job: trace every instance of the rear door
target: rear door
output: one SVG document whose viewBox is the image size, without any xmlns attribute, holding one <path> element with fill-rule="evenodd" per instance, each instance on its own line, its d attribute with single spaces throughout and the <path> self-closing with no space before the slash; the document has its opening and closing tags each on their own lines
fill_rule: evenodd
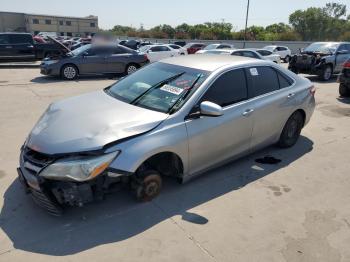
<svg viewBox="0 0 350 262">
<path fill-rule="evenodd" d="M 218 77 L 205 93 L 194 108 L 193 111 L 197 111 L 201 102 L 208 101 L 215 103 L 223 107 L 224 115 L 217 117 L 211 117 L 203 116 L 199 118 L 190 118 L 186 120 L 186 125 L 188 133 L 190 172 L 192 174 L 198 172 L 223 161 L 243 153 L 249 150 L 253 121 L 249 111 L 251 105 L 246 101 L 248 97 L 248 92 L 245 72 L 244 69 L 235 69 L 224 73 Z"/>
<path fill-rule="evenodd" d="M 295 106 L 294 102 L 297 94 L 293 92 L 292 85 L 294 81 L 279 71 L 269 66 L 260 66 L 258 67 L 251 67 L 246 69 L 248 80 L 250 97 L 254 104 L 253 108 L 254 124 L 252 138 L 252 148 L 255 149 L 263 147 L 272 143 L 278 138 L 283 127 L 289 117 L 292 113 Z"/>
<path fill-rule="evenodd" d="M 86 51 L 79 59 L 79 64 L 78 62 L 79 70 L 80 74 L 99 74 L 107 72 L 107 56 L 110 54 L 111 50 L 109 47 L 92 47 Z"/>
<path fill-rule="evenodd" d="M 9 39 L 12 47 L 12 51 L 14 58 L 14 59 L 23 60 L 31 60 L 35 59 L 35 50 L 32 36 L 29 34 L 9 34 Z"/>
<path fill-rule="evenodd" d="M 128 64 L 132 55 L 132 54 L 125 49 L 121 47 L 117 46 L 118 47 L 112 48 L 112 52 L 108 55 L 106 60 L 107 66 L 107 72 L 114 73 L 123 73 L 125 70 L 126 65 Z"/>
</svg>

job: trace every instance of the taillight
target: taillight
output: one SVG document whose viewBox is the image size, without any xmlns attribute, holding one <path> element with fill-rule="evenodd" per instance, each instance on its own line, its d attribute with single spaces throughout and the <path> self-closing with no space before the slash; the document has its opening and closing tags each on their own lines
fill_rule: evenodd
<svg viewBox="0 0 350 262">
<path fill-rule="evenodd" d="M 149 60 L 148 56 L 146 55 L 148 54 L 144 54 L 144 58 L 147 60 Z"/>
<path fill-rule="evenodd" d="M 311 86 L 310 89 L 310 93 L 313 97 L 315 95 L 316 91 L 316 87 L 315 86 Z"/>
<path fill-rule="evenodd" d="M 350 69 L 350 60 L 349 60 L 345 62 L 343 66 L 344 66 L 344 68 Z"/>
</svg>

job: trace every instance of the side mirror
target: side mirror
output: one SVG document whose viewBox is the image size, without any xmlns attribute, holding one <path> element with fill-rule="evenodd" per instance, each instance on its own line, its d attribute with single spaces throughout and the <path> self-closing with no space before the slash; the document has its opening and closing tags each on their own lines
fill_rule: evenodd
<svg viewBox="0 0 350 262">
<path fill-rule="evenodd" d="M 200 104 L 200 114 L 204 116 L 214 117 L 218 117 L 223 115 L 223 108 L 220 106 L 214 103 L 207 101 L 205 101 Z"/>
</svg>

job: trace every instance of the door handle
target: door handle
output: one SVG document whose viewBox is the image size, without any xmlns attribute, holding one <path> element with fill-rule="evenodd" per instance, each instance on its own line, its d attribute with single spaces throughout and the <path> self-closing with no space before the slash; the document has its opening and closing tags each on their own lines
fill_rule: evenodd
<svg viewBox="0 0 350 262">
<path fill-rule="evenodd" d="M 290 93 L 287 97 L 288 98 L 292 98 L 296 95 L 294 93 Z"/>
<path fill-rule="evenodd" d="M 242 114 L 244 116 L 248 116 L 254 112 L 254 109 L 249 109 L 245 110 Z"/>
</svg>

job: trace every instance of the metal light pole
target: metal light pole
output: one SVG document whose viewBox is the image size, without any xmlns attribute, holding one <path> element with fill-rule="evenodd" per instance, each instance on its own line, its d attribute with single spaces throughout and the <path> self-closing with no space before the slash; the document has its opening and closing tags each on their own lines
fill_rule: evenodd
<svg viewBox="0 0 350 262">
<path fill-rule="evenodd" d="M 244 38 L 243 48 L 245 48 L 246 42 L 247 28 L 248 18 L 249 12 L 249 8 L 250 0 L 248 0 L 247 4 L 246 19 L 245 27 Z"/>
</svg>

